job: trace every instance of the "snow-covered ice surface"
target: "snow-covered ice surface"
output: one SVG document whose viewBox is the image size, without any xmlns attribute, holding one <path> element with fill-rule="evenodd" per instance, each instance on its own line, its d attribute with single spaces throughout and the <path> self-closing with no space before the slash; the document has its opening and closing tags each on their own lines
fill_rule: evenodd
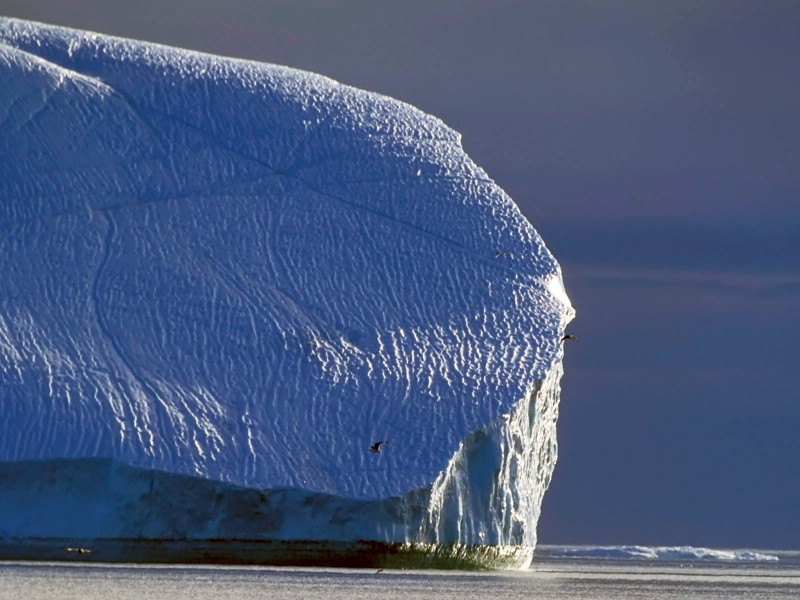
<svg viewBox="0 0 800 600">
<path fill-rule="evenodd" d="M 0 461 L 109 457 L 123 464 L 266 490 L 290 488 L 338 498 L 341 503 L 398 498 L 420 521 L 413 527 L 393 517 L 378 527 L 373 539 L 438 543 L 535 545 L 539 507 L 556 459 L 555 434 L 562 352 L 559 340 L 573 314 L 556 260 L 510 198 L 462 151 L 459 135 L 435 118 L 396 100 L 352 88 L 315 74 L 0 17 L 0 434 Z M 368 451 L 376 440 L 389 440 L 379 454 Z"/>
</svg>

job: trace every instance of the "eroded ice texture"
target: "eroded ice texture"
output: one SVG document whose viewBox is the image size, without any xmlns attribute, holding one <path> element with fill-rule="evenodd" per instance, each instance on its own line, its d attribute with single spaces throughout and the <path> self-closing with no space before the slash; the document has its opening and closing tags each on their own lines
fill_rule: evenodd
<svg viewBox="0 0 800 600">
<path fill-rule="evenodd" d="M 133 465 L 263 488 L 289 487 L 359 499 L 380 499 L 428 488 L 431 501 L 417 535 L 435 540 L 449 530 L 457 541 L 530 541 L 530 533 L 554 460 L 562 331 L 572 315 L 557 262 L 512 201 L 462 150 L 458 133 L 409 105 L 304 72 L 0 17 L 0 460 L 106 456 Z M 379 455 L 368 450 L 376 440 L 389 440 Z M 482 505 L 472 517 L 463 517 L 470 502 Z M 543 381 L 548 403 L 539 407 Z"/>
</svg>

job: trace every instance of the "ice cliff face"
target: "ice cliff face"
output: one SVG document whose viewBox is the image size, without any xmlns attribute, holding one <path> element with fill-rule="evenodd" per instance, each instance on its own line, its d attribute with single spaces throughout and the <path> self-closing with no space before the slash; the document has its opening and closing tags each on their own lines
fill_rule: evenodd
<svg viewBox="0 0 800 600">
<path fill-rule="evenodd" d="M 405 104 L 298 70 L 218 57 L 10 19 L 0 21 L 0 461 L 109 456 L 127 464 L 262 488 L 288 487 L 361 500 L 389 498 L 425 489 L 426 511 L 414 535 L 433 541 L 535 543 L 535 518 L 554 463 L 561 333 L 574 314 L 562 286 L 559 266 L 517 207 L 462 151 L 459 135 L 437 119 Z M 389 440 L 379 455 L 368 450 L 376 440 Z"/>
</svg>

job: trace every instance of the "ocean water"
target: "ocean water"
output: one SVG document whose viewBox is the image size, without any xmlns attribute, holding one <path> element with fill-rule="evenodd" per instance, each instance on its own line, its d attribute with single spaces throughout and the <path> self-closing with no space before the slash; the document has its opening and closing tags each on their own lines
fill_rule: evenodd
<svg viewBox="0 0 800 600">
<path fill-rule="evenodd" d="M 413 598 L 444 599 L 468 597 L 475 598 L 615 599 L 742 598 L 753 599 L 800 598 L 800 553 L 777 553 L 778 561 L 681 561 L 581 558 L 538 558 L 529 570 L 488 572 L 361 570 L 301 568 L 198 566 L 110 565 L 106 564 L 9 562 L 0 563 L 0 599 L 111 599 L 118 600 L 167 599 L 216 600 L 225 598 L 282 600 L 287 599 L 404 599 Z"/>
</svg>

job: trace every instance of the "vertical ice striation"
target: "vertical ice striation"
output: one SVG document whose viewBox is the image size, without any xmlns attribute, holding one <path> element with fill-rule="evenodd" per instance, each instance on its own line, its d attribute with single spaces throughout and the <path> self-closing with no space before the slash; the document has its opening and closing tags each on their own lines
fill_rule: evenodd
<svg viewBox="0 0 800 600">
<path fill-rule="evenodd" d="M 533 385 L 527 395 L 521 399 L 510 413 L 491 425 L 471 434 L 464 440 L 446 468 L 433 483 L 426 512 L 421 522 L 417 539 L 422 542 L 442 544 L 487 544 L 505 546 L 519 545 L 533 548 L 536 544 L 536 527 L 544 494 L 549 484 L 557 457 L 556 429 L 562 368 L 559 360 L 544 380 Z"/>
<path fill-rule="evenodd" d="M 564 328 L 573 315 L 557 261 L 511 199 L 463 151 L 459 134 L 437 119 L 401 102 L 298 70 L 210 55 L 0 17 L 0 357 L 0 461 L 109 458 L 123 465 L 270 491 L 275 512 L 297 496 L 323 505 L 308 527 L 286 514 L 289 525 L 263 530 L 263 536 L 314 535 L 415 543 L 534 546 L 539 508 L 556 458 L 555 430 Z M 390 440 L 380 455 L 368 447 L 378 439 Z"/>
</svg>

